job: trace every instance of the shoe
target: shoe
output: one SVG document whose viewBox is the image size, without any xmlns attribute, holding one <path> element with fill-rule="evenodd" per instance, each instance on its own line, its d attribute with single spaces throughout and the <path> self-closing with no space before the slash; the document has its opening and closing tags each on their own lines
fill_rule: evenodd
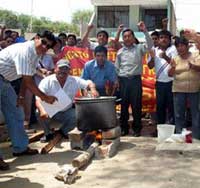
<svg viewBox="0 0 200 188">
<path fill-rule="evenodd" d="M 64 134 L 62 130 L 60 129 L 56 132 L 62 135 L 64 139 L 69 139 L 68 135 Z"/>
<path fill-rule="evenodd" d="M 133 135 L 135 137 L 140 137 L 141 135 L 141 133 L 139 132 L 134 132 Z"/>
<path fill-rule="evenodd" d="M 121 136 L 125 136 L 129 134 L 129 131 L 127 130 L 122 130 L 121 132 Z"/>
<path fill-rule="evenodd" d="M 157 137 L 158 133 L 157 134 L 157 130 L 155 131 L 150 135 L 153 137 Z"/>
<path fill-rule="evenodd" d="M 51 133 L 51 134 L 46 135 L 41 138 L 40 141 L 41 143 L 45 143 L 48 142 L 54 138 L 54 134 Z"/>
<path fill-rule="evenodd" d="M 2 171 L 7 170 L 11 169 L 9 168 L 9 164 L 5 162 L 1 157 L 0 160 L 0 170 L 4 170 Z"/>
<path fill-rule="evenodd" d="M 17 156 L 30 155 L 35 155 L 39 153 L 37 149 L 32 149 L 28 147 L 26 150 L 20 153 L 13 153 L 13 156 Z"/>
</svg>

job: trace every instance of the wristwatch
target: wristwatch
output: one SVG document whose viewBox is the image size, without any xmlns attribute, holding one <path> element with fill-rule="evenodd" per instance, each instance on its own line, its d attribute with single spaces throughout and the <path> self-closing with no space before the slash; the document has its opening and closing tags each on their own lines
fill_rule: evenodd
<svg viewBox="0 0 200 188">
<path fill-rule="evenodd" d="M 18 96 L 19 99 L 24 99 L 26 97 L 22 96 Z"/>
</svg>

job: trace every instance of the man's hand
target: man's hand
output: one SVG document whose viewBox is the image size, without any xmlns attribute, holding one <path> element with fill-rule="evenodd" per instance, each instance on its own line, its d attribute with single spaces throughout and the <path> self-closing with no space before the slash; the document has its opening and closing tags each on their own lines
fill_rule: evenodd
<svg viewBox="0 0 200 188">
<path fill-rule="evenodd" d="M 139 31 L 144 32 L 148 31 L 147 30 L 144 22 L 142 21 L 141 21 L 137 24 Z"/>
<path fill-rule="evenodd" d="M 91 23 L 89 26 L 88 24 L 87 30 L 90 32 L 94 27 L 93 23 L 92 25 Z"/>
<path fill-rule="evenodd" d="M 153 49 L 152 48 L 149 52 L 149 53 L 151 57 L 151 58 L 155 58 L 155 50 Z"/>
<path fill-rule="evenodd" d="M 176 64 L 173 58 L 170 63 L 171 67 L 174 68 L 176 67 Z"/>
<path fill-rule="evenodd" d="M 164 18 L 163 20 L 162 18 L 162 28 L 163 30 L 167 30 L 168 22 L 168 18 Z"/>
<path fill-rule="evenodd" d="M 92 97 L 98 97 L 99 95 L 98 91 L 94 88 L 93 87 L 90 91 L 91 98 Z"/>
<path fill-rule="evenodd" d="M 160 53 L 159 56 L 160 58 L 164 58 L 164 60 L 166 56 L 167 56 L 165 51 L 164 51 Z"/>
<path fill-rule="evenodd" d="M 159 56 L 159 57 L 165 59 L 169 64 L 171 61 L 170 57 L 167 56 L 165 51 L 164 51 L 160 53 Z"/>
<path fill-rule="evenodd" d="M 45 96 L 41 99 L 47 103 L 52 104 L 56 101 L 59 100 L 54 96 L 46 96 L 48 95 Z"/>
<path fill-rule="evenodd" d="M 43 120 L 47 119 L 49 117 L 47 113 L 44 111 L 45 112 L 40 112 L 40 118 Z"/>
<path fill-rule="evenodd" d="M 124 24 L 120 24 L 118 27 L 117 31 L 121 33 L 122 32 L 124 28 Z"/>
<path fill-rule="evenodd" d="M 184 32 L 184 37 L 189 40 L 195 40 L 196 38 L 196 31 L 192 29 L 185 29 Z"/>
<path fill-rule="evenodd" d="M 24 99 L 25 100 L 26 99 L 22 96 L 18 96 L 17 98 L 17 102 L 16 106 L 18 107 L 22 106 L 20 107 L 24 107 L 25 103 Z"/>
<path fill-rule="evenodd" d="M 0 30 L 4 31 L 6 28 L 5 24 L 1 24 L 0 26 Z"/>
</svg>

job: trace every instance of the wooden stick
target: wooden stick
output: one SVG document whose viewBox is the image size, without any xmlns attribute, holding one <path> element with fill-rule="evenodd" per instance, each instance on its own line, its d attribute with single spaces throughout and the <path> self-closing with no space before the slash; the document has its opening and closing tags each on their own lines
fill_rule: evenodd
<svg viewBox="0 0 200 188">
<path fill-rule="evenodd" d="M 99 143 L 94 142 L 96 143 L 91 144 L 91 146 L 87 149 L 85 153 L 80 154 L 79 156 L 72 160 L 72 165 L 75 167 L 79 168 L 79 169 L 87 164 L 88 164 L 88 163 L 93 156 L 95 152 L 95 148 L 98 147 Z"/>
<path fill-rule="evenodd" d="M 49 153 L 58 142 L 60 142 L 63 137 L 60 133 L 57 133 L 53 139 L 49 141 L 49 143 L 44 146 L 41 151 L 41 154 L 45 154 Z"/>
<path fill-rule="evenodd" d="M 30 143 L 40 140 L 40 138 L 44 135 L 44 131 L 40 131 L 36 133 L 29 137 L 29 143 Z"/>
</svg>

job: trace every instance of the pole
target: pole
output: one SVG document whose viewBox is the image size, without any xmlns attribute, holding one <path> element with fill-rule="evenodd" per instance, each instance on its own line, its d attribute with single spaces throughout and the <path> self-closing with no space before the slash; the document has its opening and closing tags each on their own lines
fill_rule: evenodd
<svg viewBox="0 0 200 188">
<path fill-rule="evenodd" d="M 30 31 L 31 32 L 32 32 L 32 28 L 33 18 L 33 0 L 31 0 L 31 11 L 30 24 L 30 29 L 29 27 Z"/>
</svg>

